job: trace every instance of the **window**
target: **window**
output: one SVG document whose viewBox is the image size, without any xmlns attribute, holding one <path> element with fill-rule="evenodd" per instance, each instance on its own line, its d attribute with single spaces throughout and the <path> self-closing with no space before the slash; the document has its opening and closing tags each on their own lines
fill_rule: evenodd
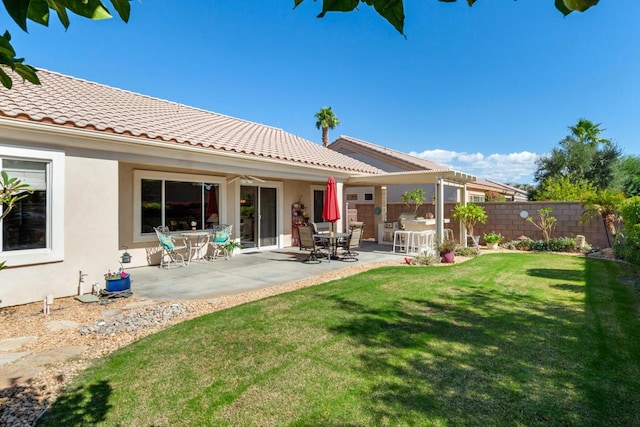
<svg viewBox="0 0 640 427">
<path fill-rule="evenodd" d="M 357 201 L 358 199 L 358 194 L 347 194 L 346 196 L 346 200 L 349 201 Z"/>
<path fill-rule="evenodd" d="M 33 193 L 18 201 L 1 223 L 0 232 L 0 259 L 6 260 L 8 266 L 13 266 L 62 260 L 64 256 L 64 153 L 0 146 L 0 169 L 6 172 L 10 178 L 18 178 L 32 189 Z"/>
<path fill-rule="evenodd" d="M 367 201 L 372 201 L 373 199 L 373 193 L 365 193 L 364 196 L 364 200 Z"/>
<path fill-rule="evenodd" d="M 468 201 L 475 203 L 481 203 L 485 201 L 484 195 L 470 195 L 469 199 L 471 199 Z"/>
<path fill-rule="evenodd" d="M 134 205 L 135 236 L 154 235 L 154 227 L 161 225 L 169 227 L 170 231 L 190 230 L 194 225 L 198 229 L 205 229 L 223 222 L 221 202 L 224 198 L 221 194 L 223 178 L 206 177 L 193 175 L 182 175 L 167 173 L 136 171 L 134 175 L 137 199 Z"/>
</svg>

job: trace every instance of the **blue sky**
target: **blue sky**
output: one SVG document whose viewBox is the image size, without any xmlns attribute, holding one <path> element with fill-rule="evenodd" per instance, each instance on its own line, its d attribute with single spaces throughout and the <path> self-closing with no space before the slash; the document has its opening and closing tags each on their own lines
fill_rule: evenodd
<svg viewBox="0 0 640 427">
<path fill-rule="evenodd" d="M 331 140 L 342 134 L 417 155 L 481 177 L 507 182 L 531 183 L 536 155 L 549 152 L 568 132 L 567 127 L 583 117 L 602 124 L 604 135 L 618 144 L 626 155 L 640 154 L 640 0 L 604 0 L 588 11 L 563 17 L 554 7 L 553 0 L 479 1 L 470 9 L 463 0 L 448 4 L 433 0 L 405 1 L 405 39 L 365 4 L 354 13 L 334 13 L 317 20 L 321 3 L 308 0 L 293 11 L 293 0 L 245 0 L 241 2 L 205 0 L 133 0 L 130 24 L 114 19 L 94 23 L 74 16 L 66 33 L 56 21 L 49 29 L 30 23 L 28 36 L 5 16 L 5 26 L 12 34 L 14 47 L 31 65 L 140 93 L 278 127 L 320 144 L 322 134 L 315 127 L 314 115 L 322 106 L 331 106 L 342 123 L 329 134 Z"/>
</svg>

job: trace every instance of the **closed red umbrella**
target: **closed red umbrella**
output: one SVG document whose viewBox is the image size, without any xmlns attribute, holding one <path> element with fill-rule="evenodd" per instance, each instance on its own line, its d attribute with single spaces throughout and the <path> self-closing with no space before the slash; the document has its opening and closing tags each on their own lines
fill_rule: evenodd
<svg viewBox="0 0 640 427">
<path fill-rule="evenodd" d="M 329 177 L 327 182 L 322 216 L 324 220 L 332 223 L 332 231 L 333 229 L 333 224 L 340 219 L 340 206 L 337 195 L 336 183 L 334 177 Z"/>
</svg>

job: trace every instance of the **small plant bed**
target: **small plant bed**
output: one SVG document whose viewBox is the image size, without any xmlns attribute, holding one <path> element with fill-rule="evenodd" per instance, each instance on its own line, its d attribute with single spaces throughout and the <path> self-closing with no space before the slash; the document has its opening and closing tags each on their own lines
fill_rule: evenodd
<svg viewBox="0 0 640 427">
<path fill-rule="evenodd" d="M 568 237 L 561 237 L 559 238 L 553 238 L 546 242 L 543 240 L 534 240 L 529 238 L 525 238 L 502 243 L 500 246 L 505 249 L 523 251 L 548 252 L 584 253 L 585 254 L 592 252 L 592 248 L 588 245 L 582 248 L 576 248 L 576 239 Z"/>
</svg>

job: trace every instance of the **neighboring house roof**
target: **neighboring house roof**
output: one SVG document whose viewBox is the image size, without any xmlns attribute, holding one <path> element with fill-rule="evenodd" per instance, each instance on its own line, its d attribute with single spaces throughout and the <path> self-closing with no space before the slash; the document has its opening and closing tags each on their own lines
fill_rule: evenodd
<svg viewBox="0 0 640 427">
<path fill-rule="evenodd" d="M 401 161 L 406 164 L 414 166 L 414 170 L 452 170 L 451 168 L 414 156 L 395 150 L 352 137 L 344 135 L 342 135 L 327 147 L 349 156 L 350 145 L 359 149 L 364 149 L 376 153 Z"/>
<path fill-rule="evenodd" d="M 512 192 L 509 194 L 512 194 L 517 199 L 526 200 L 528 199 L 528 195 L 527 191 L 510 185 L 490 180 L 486 180 L 489 182 L 499 186 L 505 189 L 504 192 Z"/>
<path fill-rule="evenodd" d="M 381 146 L 349 136 L 342 135 L 327 147 L 333 150 L 340 152 L 348 156 L 357 153 L 368 153 L 375 157 L 383 157 L 387 159 L 393 159 L 396 165 L 400 164 L 402 169 L 408 171 L 414 170 L 441 171 L 454 171 L 450 168 L 418 157 L 385 147 Z M 474 181 L 470 181 L 467 185 L 468 189 L 472 191 L 495 191 L 503 195 L 516 196 L 524 196 L 526 200 L 526 192 L 520 189 L 501 183 L 495 181 L 480 179 L 479 178 Z"/>
<path fill-rule="evenodd" d="M 41 69 L 37 72 L 42 85 L 23 82 L 16 76 L 12 89 L 0 88 L 0 116 L 137 137 L 177 144 L 187 144 L 242 154 L 361 173 L 383 173 L 379 169 L 277 128 L 131 92 Z"/>
<path fill-rule="evenodd" d="M 507 193 L 511 194 L 514 193 L 512 189 L 508 188 L 504 185 L 490 180 L 478 179 L 474 184 L 474 186 L 479 188 L 485 191 L 495 191 L 499 193 Z"/>
</svg>

